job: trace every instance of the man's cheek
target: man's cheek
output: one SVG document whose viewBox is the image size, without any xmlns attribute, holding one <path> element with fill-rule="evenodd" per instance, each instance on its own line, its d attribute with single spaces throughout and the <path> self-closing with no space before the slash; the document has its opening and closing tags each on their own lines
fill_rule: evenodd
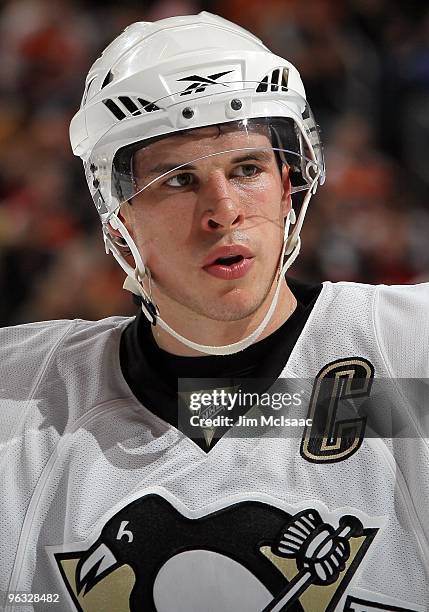
<svg viewBox="0 0 429 612">
<path fill-rule="evenodd" d="M 146 266 L 148 266 L 152 273 L 152 268 L 156 263 L 156 253 L 157 253 L 153 238 L 148 235 L 150 231 L 144 231 L 140 228 L 135 238 L 135 242 L 137 246 L 139 252 Z"/>
</svg>

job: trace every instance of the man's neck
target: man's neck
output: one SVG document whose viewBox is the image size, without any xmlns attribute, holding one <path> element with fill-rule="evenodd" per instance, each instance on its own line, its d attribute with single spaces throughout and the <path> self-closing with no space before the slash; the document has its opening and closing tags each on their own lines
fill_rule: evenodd
<svg viewBox="0 0 429 612">
<path fill-rule="evenodd" d="M 212 346 L 221 346 L 237 342 L 251 334 L 262 321 L 272 302 L 275 289 L 274 286 L 260 307 L 250 316 L 238 321 L 217 321 L 192 313 L 192 317 L 187 317 L 186 321 L 176 316 L 174 318 L 165 316 L 166 322 L 181 335 L 197 343 Z M 257 340 L 261 340 L 274 332 L 291 316 L 297 305 L 296 299 L 284 279 L 281 287 L 278 301 L 274 312 L 270 320 Z M 200 357 L 207 355 L 183 344 L 157 325 L 152 328 L 153 337 L 159 347 L 167 352 L 181 356 L 196 356 Z"/>
</svg>

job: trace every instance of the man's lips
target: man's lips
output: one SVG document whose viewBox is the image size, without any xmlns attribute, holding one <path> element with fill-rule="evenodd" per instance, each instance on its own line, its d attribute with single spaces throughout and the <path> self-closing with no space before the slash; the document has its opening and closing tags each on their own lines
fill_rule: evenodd
<svg viewBox="0 0 429 612">
<path fill-rule="evenodd" d="M 208 273 L 218 278 L 226 280 L 233 280 L 245 276 L 253 264 L 255 256 L 251 250 L 241 245 L 226 245 L 228 246 L 219 247 L 212 251 L 203 263 L 202 268 Z"/>
<path fill-rule="evenodd" d="M 227 245 L 220 247 L 218 247 L 209 253 L 208 257 L 204 261 L 202 265 L 203 268 L 210 265 L 217 264 L 219 259 L 223 259 L 236 257 L 240 257 L 244 259 L 251 259 L 255 256 L 252 251 L 246 247 L 242 245 L 234 244 L 236 245 Z"/>
</svg>

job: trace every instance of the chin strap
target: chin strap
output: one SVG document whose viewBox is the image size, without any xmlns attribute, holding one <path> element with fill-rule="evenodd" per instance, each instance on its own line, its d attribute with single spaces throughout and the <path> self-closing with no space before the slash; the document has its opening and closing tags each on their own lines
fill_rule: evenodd
<svg viewBox="0 0 429 612">
<path fill-rule="evenodd" d="M 140 255 L 129 233 L 118 218 L 116 227 L 120 230 L 127 243 L 131 250 L 137 265 L 135 270 L 125 261 L 118 247 L 114 244 L 109 235 L 105 231 L 106 250 L 111 250 L 114 256 L 128 275 L 122 288 L 142 297 L 142 310 L 146 317 L 152 325 L 158 325 L 178 341 L 199 352 L 212 355 L 230 355 L 243 350 L 255 342 L 259 338 L 269 322 L 277 305 L 283 280 L 286 272 L 298 256 L 301 245 L 300 233 L 311 196 L 316 192 L 320 171 L 317 171 L 315 176 L 305 197 L 297 221 L 295 211 L 291 209 L 285 221 L 284 235 L 282 251 L 279 260 L 279 270 L 276 282 L 276 289 L 270 305 L 262 321 L 251 334 L 237 342 L 221 346 L 203 345 L 186 338 L 171 328 L 161 317 L 159 311 L 152 298 L 150 287 L 150 275 L 143 263 Z M 145 277 L 149 280 L 149 294 L 145 289 L 142 283 Z M 288 236 L 290 226 L 297 222 L 290 236 Z M 144 270 L 143 274 L 139 270 Z"/>
</svg>

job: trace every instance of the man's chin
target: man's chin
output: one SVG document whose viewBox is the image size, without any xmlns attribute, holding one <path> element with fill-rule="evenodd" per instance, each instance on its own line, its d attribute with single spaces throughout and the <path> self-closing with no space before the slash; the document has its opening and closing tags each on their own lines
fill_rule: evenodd
<svg viewBox="0 0 429 612">
<path fill-rule="evenodd" d="M 254 287 L 234 287 L 215 295 L 209 290 L 206 294 L 198 296 L 187 294 L 177 294 L 158 287 L 155 296 L 162 316 L 173 308 L 177 316 L 183 307 L 183 314 L 186 318 L 186 312 L 195 314 L 214 321 L 223 322 L 233 322 L 244 321 L 261 311 L 259 318 L 264 315 L 269 305 L 267 303 L 272 286 L 267 288 Z"/>
<path fill-rule="evenodd" d="M 204 304 L 201 314 L 212 320 L 215 320 L 221 322 L 233 322 L 244 321 L 257 313 L 263 308 L 266 297 L 252 298 L 243 299 L 242 295 L 239 299 L 224 299 L 212 302 L 208 304 Z"/>
</svg>

